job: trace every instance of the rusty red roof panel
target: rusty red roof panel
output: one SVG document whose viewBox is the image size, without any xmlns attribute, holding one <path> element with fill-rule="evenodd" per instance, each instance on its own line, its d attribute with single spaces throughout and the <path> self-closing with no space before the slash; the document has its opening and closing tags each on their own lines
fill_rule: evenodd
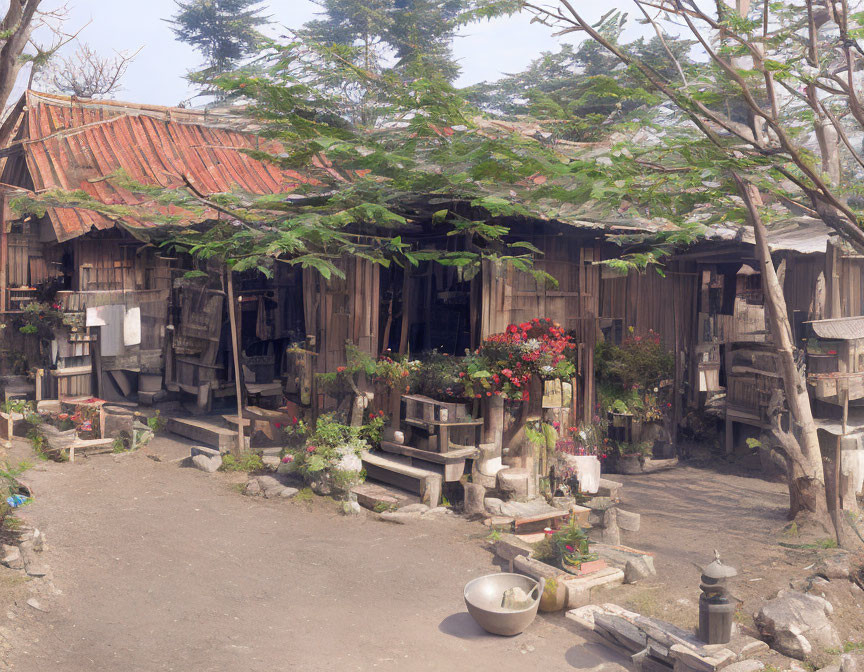
<svg viewBox="0 0 864 672">
<path fill-rule="evenodd" d="M 24 141 L 26 161 L 37 191 L 56 189 L 69 190 L 81 189 L 102 203 L 143 207 L 169 214 L 167 209 L 118 186 L 109 176 L 121 170 L 143 185 L 181 188 L 187 180 L 205 195 L 237 191 L 261 195 L 287 193 L 312 180 L 290 170 L 282 171 L 277 167 L 251 157 L 243 151 L 265 148 L 272 153 L 282 148 L 271 140 L 263 144 L 255 135 L 189 121 L 213 119 L 190 111 L 143 106 L 139 115 L 131 105 L 109 103 L 87 106 L 67 98 L 28 94 L 28 140 Z M 48 210 L 59 241 L 81 236 L 92 228 L 101 229 L 113 227 L 115 222 L 109 217 L 84 209 L 52 208 Z M 178 214 L 183 223 L 193 223 L 200 215 L 173 208 L 171 213 Z M 139 217 L 122 217 L 132 226 L 148 226 Z"/>
</svg>

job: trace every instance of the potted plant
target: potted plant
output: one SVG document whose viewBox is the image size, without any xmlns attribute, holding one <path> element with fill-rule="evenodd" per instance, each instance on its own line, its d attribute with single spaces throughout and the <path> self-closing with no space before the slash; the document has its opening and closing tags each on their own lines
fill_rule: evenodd
<svg viewBox="0 0 864 672">
<path fill-rule="evenodd" d="M 283 449 L 282 471 L 297 472 L 311 488 L 319 495 L 347 496 L 353 486 L 363 482 L 362 453 L 371 447 L 364 435 L 364 426 L 359 428 L 339 423 L 331 413 L 319 416 L 314 433 L 309 434 L 301 448 L 291 448 L 287 446 Z M 383 420 L 378 420 L 374 423 L 379 432 Z"/>
<path fill-rule="evenodd" d="M 653 446 L 650 442 L 646 442 L 634 443 L 622 442 L 617 445 L 618 456 L 616 463 L 618 472 L 622 474 L 637 474 L 642 472 L 645 457 L 651 454 Z"/>
</svg>

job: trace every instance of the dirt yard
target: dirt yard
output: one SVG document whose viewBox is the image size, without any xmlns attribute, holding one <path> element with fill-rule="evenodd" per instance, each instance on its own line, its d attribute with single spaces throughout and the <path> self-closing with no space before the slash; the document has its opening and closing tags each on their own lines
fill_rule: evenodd
<svg viewBox="0 0 864 672">
<path fill-rule="evenodd" d="M 170 461 L 188 453 L 188 448 L 163 439 L 141 454 L 98 456 L 71 464 L 41 463 L 27 474 L 37 499 L 24 514 L 46 534 L 45 560 L 51 565 L 53 589 L 42 579 L 35 595 L 47 614 L 25 604 L 19 591 L 1 633 L 11 639 L 10 668 L 28 672 L 149 671 L 396 670 L 440 670 L 609 669 L 617 666 L 607 653 L 572 634 L 563 617 L 539 619 L 528 633 L 512 639 L 485 635 L 466 612 L 460 591 L 468 579 L 499 570 L 483 543 L 486 529 L 451 517 L 403 525 L 342 517 L 330 499 L 309 504 L 244 497 L 223 474 L 212 476 Z"/>
<path fill-rule="evenodd" d="M 452 516 L 400 525 L 339 515 L 332 500 L 276 501 L 242 496 L 230 474 L 209 475 L 178 463 L 189 447 L 163 438 L 137 454 L 97 456 L 71 464 L 40 463 L 26 475 L 37 497 L 22 514 L 46 533 L 50 577 L 23 584 L 17 572 L 0 567 L 0 593 L 8 602 L 0 637 L 7 639 L 9 669 L 59 672 L 106 671 L 344 670 L 620 670 L 624 661 L 573 634 L 563 616 L 541 617 L 527 633 L 513 639 L 485 635 L 466 613 L 460 591 L 469 579 L 498 570 L 486 545 L 487 528 Z M 696 619 L 699 565 L 710 560 L 714 547 L 742 573 L 735 593 L 745 601 L 741 623 L 755 598 L 783 585 L 802 563 L 777 544 L 786 500 L 782 486 L 751 478 L 686 467 L 657 475 L 616 478 L 625 482 L 623 507 L 643 514 L 640 532 L 624 534 L 623 543 L 655 552 L 658 575 L 652 582 L 610 590 L 609 600 L 690 627 Z M 44 612 L 25 604 L 33 596 Z"/>
</svg>

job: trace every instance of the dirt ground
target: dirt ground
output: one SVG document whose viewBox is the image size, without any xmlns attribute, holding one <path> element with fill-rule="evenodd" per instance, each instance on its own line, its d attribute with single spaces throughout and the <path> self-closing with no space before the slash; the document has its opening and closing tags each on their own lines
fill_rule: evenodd
<svg viewBox="0 0 864 672">
<path fill-rule="evenodd" d="M 753 616 L 763 601 L 785 588 L 803 589 L 814 574 L 813 566 L 823 557 L 840 552 L 835 549 L 795 549 L 798 539 L 787 531 L 788 490 L 784 484 L 764 480 L 734 466 L 717 462 L 698 466 L 684 466 L 664 472 L 637 476 L 614 475 L 609 477 L 624 483 L 621 508 L 642 514 L 640 531 L 622 534 L 622 543 L 654 553 L 657 576 L 649 582 L 622 586 L 609 593 L 610 600 L 640 613 L 662 619 L 684 627 L 694 627 L 698 618 L 700 568 L 712 560 L 714 549 L 718 550 L 724 563 L 736 568 L 740 574 L 733 580 L 731 594 L 740 601 L 735 620 L 745 629 L 753 627 Z M 828 599 L 835 607 L 834 621 L 843 641 L 860 642 L 864 631 L 864 593 L 848 581 L 832 582 L 813 591 Z"/>
<path fill-rule="evenodd" d="M 0 613 L 0 645 L 5 639 L 8 670 L 61 672 L 97 671 L 354 670 L 478 670 L 573 669 L 620 672 L 625 661 L 574 634 L 562 616 L 541 616 L 526 634 L 510 639 L 486 635 L 465 612 L 461 589 L 469 579 L 498 570 L 486 542 L 487 528 L 453 516 L 401 525 L 341 516 L 332 500 L 306 502 L 266 500 L 239 495 L 237 475 L 209 475 L 178 463 L 189 446 L 162 437 L 137 454 L 97 456 L 70 464 L 40 462 L 25 475 L 37 498 L 21 514 L 47 534 L 45 558 L 52 570 L 48 578 L 22 582 L 19 573 L 0 567 L 0 598 L 8 602 Z M 686 467 L 663 473 L 615 478 L 625 482 L 623 508 L 643 514 L 640 532 L 623 534 L 622 543 L 654 552 L 659 576 L 649 582 L 608 591 L 608 600 L 689 627 L 695 623 L 700 565 L 710 561 L 714 547 L 741 572 L 734 593 L 744 601 L 739 620 L 744 625 L 758 599 L 802 576 L 811 558 L 778 545 L 786 502 L 784 486 L 710 469 Z M 25 603 L 31 595 L 37 597 L 41 612 Z"/>
<path fill-rule="evenodd" d="M 608 652 L 573 635 L 563 616 L 539 619 L 529 631 L 513 639 L 486 635 L 465 611 L 461 587 L 474 577 L 500 570 L 483 544 L 486 528 L 451 517 L 402 525 L 340 516 L 332 499 L 307 504 L 243 497 L 224 474 L 210 475 L 169 461 L 188 453 L 188 448 L 163 439 L 139 454 L 97 456 L 71 464 L 43 463 L 26 474 L 37 496 L 23 514 L 46 533 L 45 559 L 52 568 L 51 582 L 37 579 L 36 596 L 46 613 L 25 605 L 20 596 L 0 614 L 7 621 L 0 633 L 12 641 L 8 668 L 30 672 L 141 671 L 403 670 L 620 669 Z M 156 463 L 147 453 L 159 455 L 164 461 Z"/>
</svg>

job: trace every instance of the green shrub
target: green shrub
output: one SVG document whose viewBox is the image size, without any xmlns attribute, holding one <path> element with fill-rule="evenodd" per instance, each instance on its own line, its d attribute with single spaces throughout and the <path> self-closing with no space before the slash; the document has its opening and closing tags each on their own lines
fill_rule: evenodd
<svg viewBox="0 0 864 672">
<path fill-rule="evenodd" d="M 220 471 L 231 472 L 252 472 L 259 471 L 264 469 L 264 464 L 260 454 L 253 452 L 246 452 L 237 457 L 230 453 L 222 455 L 222 463 L 220 467 Z"/>
</svg>

